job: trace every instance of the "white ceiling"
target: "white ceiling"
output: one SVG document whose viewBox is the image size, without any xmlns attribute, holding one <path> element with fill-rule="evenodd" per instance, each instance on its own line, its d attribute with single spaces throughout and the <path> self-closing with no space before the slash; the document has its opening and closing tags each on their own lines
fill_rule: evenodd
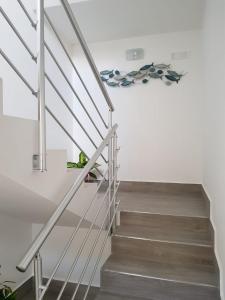
<svg viewBox="0 0 225 300">
<path fill-rule="evenodd" d="M 74 13 L 79 23 L 85 38 L 89 42 L 94 42 L 112 40 L 152 34 L 156 34 L 181 31 L 200 29 L 202 26 L 205 4 L 205 0 L 112 0 L 77 0 L 71 4 Z M 72 44 L 76 43 L 71 27 L 66 18 L 62 7 L 55 5 L 47 8 L 49 14 L 58 31 L 68 43 Z"/>
</svg>

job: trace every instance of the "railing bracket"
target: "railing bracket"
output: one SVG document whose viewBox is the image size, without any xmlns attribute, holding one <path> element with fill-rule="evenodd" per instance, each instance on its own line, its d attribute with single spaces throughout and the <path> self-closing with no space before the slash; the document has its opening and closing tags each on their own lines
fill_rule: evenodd
<svg viewBox="0 0 225 300">
<path fill-rule="evenodd" d="M 33 170 L 38 171 L 45 171 L 47 170 L 42 170 L 40 166 L 40 163 L 41 159 L 39 154 L 34 154 L 32 160 Z"/>
</svg>

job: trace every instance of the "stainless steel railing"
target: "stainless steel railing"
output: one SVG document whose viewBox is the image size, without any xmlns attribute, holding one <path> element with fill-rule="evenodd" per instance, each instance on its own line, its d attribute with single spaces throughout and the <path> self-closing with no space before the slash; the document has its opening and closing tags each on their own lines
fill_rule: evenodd
<svg viewBox="0 0 225 300">
<path fill-rule="evenodd" d="M 34 54 L 24 39 L 16 28 L 16 27 L 1 7 L 0 12 L 1 14 L 12 29 L 32 59 L 37 63 L 38 83 L 38 90 L 36 91 L 31 86 L 28 81 L 16 67 L 12 61 L 2 49 L 0 49 L 0 53 L 5 60 L 12 68 L 29 89 L 38 99 L 39 123 L 39 169 L 42 171 L 46 170 L 46 132 L 45 125 L 45 81 L 46 74 L 45 65 L 45 48 L 46 48 L 71 90 L 89 119 L 101 138 L 103 139 L 103 136 L 95 122 L 83 103 L 81 99 L 70 81 L 64 71 L 53 52 L 44 39 L 44 17 L 48 22 L 67 57 L 73 69 L 76 73 L 90 100 L 103 123 L 105 128 L 109 128 L 82 78 L 71 58 L 66 48 L 49 17 L 44 9 L 44 0 L 37 0 L 37 23 L 34 22 L 21 0 L 17 0 L 20 6 L 23 10 L 31 25 L 36 31 L 38 40 L 37 44 L 38 46 L 37 55 Z M 80 42 L 85 55 L 95 76 L 97 82 L 109 108 L 110 113 L 114 111 L 113 105 L 101 80 L 96 67 L 89 50 L 76 21 L 73 15 L 73 13 L 67 0 L 61 0 L 62 4 L 73 28 Z M 54 84 L 51 84 L 54 90 L 55 90 Z M 90 142 L 94 145 L 93 140 Z M 48 75 L 48 81 L 50 78 Z"/>
<path fill-rule="evenodd" d="M 35 294 L 36 300 L 44 299 L 47 292 L 74 241 L 89 213 L 97 206 L 97 210 L 87 229 L 77 253 L 74 257 L 58 295 L 57 300 L 63 299 L 65 290 L 77 265 L 80 258 L 93 230 L 96 229 L 96 224 L 101 224 L 97 226 L 97 234 L 90 248 L 83 268 L 73 292 L 71 296 L 71 300 L 75 299 L 80 286 L 88 270 L 90 277 L 83 299 L 86 299 L 91 286 L 105 247 L 111 232 L 116 227 L 116 218 L 118 207 L 117 193 L 119 185 L 117 178 L 117 156 L 118 152 L 117 143 L 117 124 L 113 125 L 112 118 L 112 114 L 114 108 L 109 96 L 101 80 L 95 64 L 70 6 L 67 0 L 60 0 L 67 17 L 77 37 L 86 58 L 89 64 L 105 100 L 109 110 L 108 125 L 106 121 L 72 59 L 54 25 L 44 8 L 44 0 L 37 0 L 37 21 L 34 21 L 26 7 L 21 0 L 17 0 L 19 6 L 30 23 L 37 37 L 37 46 L 36 53 L 33 52 L 24 38 L 1 6 L 0 13 L 20 42 L 37 67 L 37 73 L 38 77 L 37 90 L 35 90 L 10 57 L 0 48 L 0 54 L 5 61 L 17 75 L 38 101 L 38 122 L 39 126 L 38 143 L 39 147 L 38 160 L 38 169 L 43 172 L 47 170 L 46 157 L 46 111 L 77 149 L 85 153 L 89 161 L 41 231 L 27 251 L 17 267 L 18 271 L 25 272 L 32 262 L 34 266 L 35 288 Z M 102 179 L 98 182 L 98 187 L 89 204 L 85 207 L 78 223 L 73 230 L 57 262 L 53 267 L 47 281 L 43 285 L 43 277 L 41 252 L 43 247 L 50 236 L 57 223 L 64 214 L 70 204 L 72 203 L 87 175 L 96 163 L 100 157 L 106 166 L 104 171 L 95 168 Z M 68 77 L 56 56 L 45 39 L 45 21 L 47 21 L 66 56 L 71 66 L 81 83 L 87 95 L 104 126 L 109 131 L 105 137 L 95 122 L 94 119 L 87 109 L 73 84 Z M 94 147 L 96 152 L 90 157 L 89 157 L 79 141 L 70 133 L 46 104 L 45 84 L 47 80 L 48 82 L 58 98 L 59 98 Z M 47 50 L 52 60 L 65 81 L 65 85 L 69 87 L 73 94 L 80 104 L 84 112 L 101 139 L 101 145 L 97 144 L 79 117 L 73 110 L 52 79 L 49 75 L 45 65 L 45 51 Z M 94 268 L 90 271 L 89 264 L 91 260 L 102 235 L 104 236 L 97 258 L 94 264 Z M 104 193 L 100 190 L 108 183 Z M 106 158 L 105 149 L 108 148 L 108 157 Z M 101 200 L 98 198 L 101 194 Z"/>
<path fill-rule="evenodd" d="M 86 209 L 78 224 L 74 229 L 62 253 L 45 285 L 42 282 L 42 272 L 40 252 L 43 245 L 50 235 L 53 229 L 68 206 L 73 200 L 82 183 L 102 152 L 112 139 L 114 147 L 113 153 L 117 153 L 116 144 L 116 132 L 118 125 L 114 125 L 105 138 L 93 156 L 83 170 L 75 182 L 42 230 L 34 241 L 17 267 L 18 271 L 25 272 L 33 260 L 34 262 L 34 266 L 36 282 L 36 299 L 39 300 L 43 299 L 58 269 L 62 265 L 63 260 L 71 246 L 74 239 L 87 215 L 95 202 L 96 206 L 96 196 L 100 189 L 104 181 L 104 179 L 100 182 L 96 193 Z M 83 269 L 71 299 L 75 299 L 78 290 L 86 271 L 100 237 L 103 231 L 105 236 L 104 241 L 101 246 L 99 254 L 101 253 L 113 224 L 117 211 L 119 203 L 117 202 L 116 197 L 119 184 L 117 180 L 117 168 L 114 168 L 113 177 L 106 191 L 103 195 L 99 206 L 99 200 L 98 203 L 98 209 L 86 233 L 75 257 L 71 265 L 56 300 L 62 299 L 66 287 L 77 264 L 79 259 L 100 214 L 107 203 L 107 209 L 104 215 L 103 220 L 97 234 L 89 253 Z M 95 267 L 91 274 L 93 278 L 93 272 L 96 272 L 96 262 Z M 106 224 L 108 225 L 105 233 L 103 229 Z M 114 165 L 116 161 L 116 157 L 115 156 L 113 160 Z M 109 203 L 108 201 L 108 195 L 111 195 Z M 91 280 L 88 285 L 88 291 L 91 284 Z M 107 169 L 104 175 L 110 171 Z M 111 212 L 113 208 L 113 215 Z"/>
<path fill-rule="evenodd" d="M 84 169 L 83 169 L 81 173 L 74 184 L 68 192 L 60 204 L 55 212 L 51 217 L 42 230 L 26 254 L 23 259 L 17 267 L 17 269 L 23 272 L 27 269 L 36 254 L 40 249 L 46 239 L 53 228 L 56 224 L 63 213 L 79 189 L 81 185 L 84 181 L 87 175 L 90 171 L 100 155 L 105 148 L 109 141 L 113 136 L 116 132 L 118 125 L 114 125 L 105 138 L 93 156 L 88 162 Z"/>
</svg>

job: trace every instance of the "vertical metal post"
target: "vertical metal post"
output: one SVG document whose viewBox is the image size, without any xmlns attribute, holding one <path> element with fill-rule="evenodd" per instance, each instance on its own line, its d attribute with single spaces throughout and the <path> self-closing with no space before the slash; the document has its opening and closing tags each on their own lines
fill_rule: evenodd
<svg viewBox="0 0 225 300">
<path fill-rule="evenodd" d="M 40 298 L 41 293 L 42 289 L 42 260 L 39 252 L 35 257 L 34 260 L 34 269 L 35 287 L 35 300 L 39 300 Z"/>
<path fill-rule="evenodd" d="M 108 179 L 110 188 L 109 191 L 109 197 L 108 202 L 109 200 L 109 205 L 110 205 L 112 197 L 112 189 L 113 171 L 113 166 L 112 149 L 112 138 L 110 138 L 108 145 Z M 113 111 L 109 110 L 108 126 L 109 130 L 112 128 L 112 112 Z M 111 209 L 110 208 L 109 219 L 109 225 L 111 222 L 112 213 L 113 213 Z"/>
<path fill-rule="evenodd" d="M 112 170 L 114 182 L 113 181 L 112 196 L 114 197 L 112 210 L 112 214 L 114 215 L 115 209 L 115 199 L 114 195 L 116 190 L 116 181 L 117 183 L 116 176 L 116 145 L 116 132 L 113 136 L 112 144 L 113 142 L 112 149 L 113 149 L 112 152 Z M 116 227 L 115 220 L 115 218 L 112 226 L 112 231 L 114 232 Z"/>
<path fill-rule="evenodd" d="M 117 175 L 118 171 L 117 162 L 118 150 L 119 152 L 118 145 L 118 137 L 116 131 L 113 138 L 113 168 L 114 186 L 114 194 L 116 190 L 117 180 Z M 118 225 L 118 217 L 119 211 L 118 213 L 117 207 L 118 203 L 117 202 L 117 198 L 115 194 L 114 196 L 114 204 L 113 202 L 114 208 L 114 213 L 117 209 L 117 213 L 114 220 L 113 226 L 113 230 L 115 230 Z"/>
<path fill-rule="evenodd" d="M 44 0 L 37 0 L 37 21 L 38 19 L 37 26 L 37 57 L 38 79 L 38 110 L 39 132 L 38 134 L 39 138 L 39 149 L 38 158 L 36 155 L 37 162 L 34 168 L 39 170 L 43 172 L 46 170 L 46 123 L 45 100 L 45 57 L 44 34 Z"/>
</svg>

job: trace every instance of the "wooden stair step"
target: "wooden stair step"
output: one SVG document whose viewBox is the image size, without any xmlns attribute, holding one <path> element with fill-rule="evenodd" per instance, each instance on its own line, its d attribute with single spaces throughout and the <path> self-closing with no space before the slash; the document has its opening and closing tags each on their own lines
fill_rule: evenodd
<svg viewBox="0 0 225 300">
<path fill-rule="evenodd" d="M 115 236 L 130 237 L 155 241 L 164 241 L 173 243 L 190 245 L 203 246 L 209 246 L 213 247 L 213 241 L 208 232 L 188 231 L 182 230 L 182 227 L 171 229 L 170 227 L 164 228 L 158 227 L 158 228 L 142 226 L 132 225 L 121 225 L 116 229 Z"/>
<path fill-rule="evenodd" d="M 118 256 L 128 256 L 136 258 L 140 257 L 147 261 L 150 261 L 166 263 L 169 262 L 184 265 L 200 265 L 213 266 L 215 261 L 215 257 L 213 247 L 209 246 L 202 245 L 184 244 L 173 242 L 145 239 L 133 237 L 125 236 L 114 235 L 112 238 L 112 253 Z"/>
<path fill-rule="evenodd" d="M 218 285 L 218 279 L 215 271 L 214 266 L 206 266 L 192 265 L 188 266 L 177 264 L 148 261 L 141 259 L 137 259 L 132 257 L 112 255 L 111 256 L 103 267 L 103 271 L 109 271 L 128 274 L 134 274 L 140 276 L 146 277 L 150 277 L 180 282 L 184 282 L 192 284 L 207 285 L 215 287 L 219 286 Z"/>
<path fill-rule="evenodd" d="M 211 232 L 213 231 L 209 218 L 203 217 L 204 218 L 198 217 L 189 217 L 181 216 L 165 215 L 146 213 L 134 212 L 130 212 L 120 211 L 120 224 L 127 226 L 142 226 L 152 230 L 165 230 L 173 232 L 181 232 L 185 234 L 190 232 L 194 234 L 198 234 L 198 235 L 202 234 L 210 240 L 212 236 Z"/>
<path fill-rule="evenodd" d="M 200 217 L 208 217 L 209 215 L 208 208 L 205 200 L 202 194 L 184 193 L 186 194 L 178 193 L 150 192 L 149 193 L 139 192 L 119 192 L 118 197 L 120 201 L 120 211 L 135 212 L 140 212 L 156 214 L 177 216 Z"/>
<path fill-rule="evenodd" d="M 213 267 L 199 266 L 187 266 L 165 263 L 153 262 L 121 256 L 112 255 L 105 264 L 102 273 L 101 290 L 108 292 L 116 292 L 122 295 L 138 297 L 146 299 L 163 300 L 167 300 L 171 299 L 176 300 L 189 300 L 193 299 L 198 300 L 215 300 L 219 299 L 218 281 L 216 273 Z"/>
</svg>

